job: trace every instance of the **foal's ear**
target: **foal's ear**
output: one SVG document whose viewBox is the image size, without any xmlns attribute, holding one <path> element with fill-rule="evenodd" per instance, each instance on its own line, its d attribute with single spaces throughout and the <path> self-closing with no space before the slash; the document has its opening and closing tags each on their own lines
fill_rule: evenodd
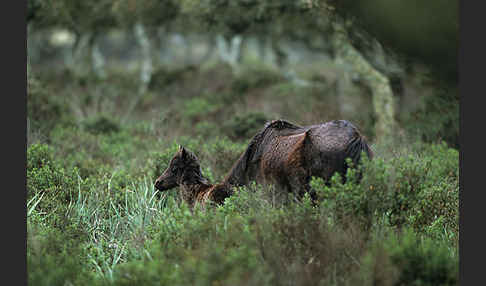
<svg viewBox="0 0 486 286">
<path fill-rule="evenodd" d="M 183 159 L 187 157 L 188 153 L 187 151 L 183 146 L 179 145 L 179 151 L 181 152 L 181 156 Z"/>
</svg>

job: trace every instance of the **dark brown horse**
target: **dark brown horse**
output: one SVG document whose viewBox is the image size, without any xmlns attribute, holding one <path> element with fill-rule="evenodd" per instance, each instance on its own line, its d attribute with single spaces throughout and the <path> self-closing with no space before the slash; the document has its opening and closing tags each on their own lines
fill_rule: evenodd
<svg viewBox="0 0 486 286">
<path fill-rule="evenodd" d="M 220 204 L 231 194 L 232 187 L 248 185 L 252 181 L 262 184 L 272 184 L 283 193 L 293 193 L 300 197 L 307 191 L 315 200 L 315 195 L 311 189 L 309 183 L 312 176 L 320 177 L 327 181 L 337 172 L 344 176 L 348 167 L 345 158 L 350 158 L 355 166 L 359 163 L 362 151 L 371 159 L 373 154 L 365 139 L 354 125 L 344 120 L 336 120 L 321 124 L 301 127 L 283 120 L 275 120 L 266 124 L 263 129 L 253 137 L 246 150 L 235 163 L 221 184 L 211 185 L 206 178 L 202 177 L 200 170 L 199 163 L 193 154 L 181 148 L 172 160 L 168 168 L 156 181 L 155 187 L 162 191 L 179 185 L 183 186 L 182 193 L 193 192 L 182 196 L 191 204 L 199 196 L 205 197 Z M 184 164 L 177 165 L 185 152 L 195 158 Z M 199 195 L 207 191 L 209 195 Z M 172 167 L 175 171 L 170 171 Z"/>
<path fill-rule="evenodd" d="M 225 180 L 229 184 L 235 186 L 247 185 L 251 180 L 263 184 L 274 184 L 278 189 L 294 193 L 301 197 L 304 192 L 311 192 L 309 183 L 312 176 L 320 177 L 327 181 L 336 172 L 345 175 L 347 169 L 346 158 L 350 158 L 355 166 L 361 160 L 361 153 L 365 152 L 370 159 L 374 156 L 365 139 L 354 125 L 344 120 L 336 120 L 320 124 L 301 127 L 283 120 L 275 120 L 266 124 L 264 128 L 254 136 L 246 150 L 232 168 Z"/>
<path fill-rule="evenodd" d="M 225 198 L 230 195 L 230 188 L 220 184 L 215 185 L 211 184 L 207 178 L 203 177 L 198 159 L 195 154 L 183 147 L 179 147 L 179 149 L 171 160 L 168 167 L 163 173 L 155 182 L 155 186 L 158 190 L 163 191 L 179 186 L 181 198 L 193 209 L 196 204 L 198 204 L 204 207 L 208 203 L 213 202 L 217 204 L 222 204 Z"/>
</svg>

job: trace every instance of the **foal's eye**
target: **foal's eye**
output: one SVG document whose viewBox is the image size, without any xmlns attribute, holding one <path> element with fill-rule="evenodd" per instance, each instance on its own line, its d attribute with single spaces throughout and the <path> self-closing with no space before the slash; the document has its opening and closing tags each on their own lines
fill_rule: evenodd
<svg viewBox="0 0 486 286">
<path fill-rule="evenodd" d="M 179 169 L 178 164 L 171 164 L 170 167 L 169 167 L 172 172 L 174 172 L 178 170 Z"/>
</svg>

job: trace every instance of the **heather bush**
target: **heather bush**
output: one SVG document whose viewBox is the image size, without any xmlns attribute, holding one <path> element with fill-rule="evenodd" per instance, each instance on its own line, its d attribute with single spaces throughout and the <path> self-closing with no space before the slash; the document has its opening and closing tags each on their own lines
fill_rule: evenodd
<svg viewBox="0 0 486 286">
<path fill-rule="evenodd" d="M 232 83 L 232 88 L 235 92 L 240 93 L 246 93 L 249 89 L 260 88 L 272 85 L 281 82 L 285 80 L 283 76 L 275 71 L 270 69 L 264 68 L 248 68 L 243 71 L 236 77 Z"/>
<path fill-rule="evenodd" d="M 85 130 L 89 132 L 94 134 L 107 133 L 117 132 L 120 130 L 120 126 L 115 122 L 111 119 L 106 116 L 100 116 L 96 118 L 90 118 L 84 122 L 83 127 L 84 125 Z"/>
<path fill-rule="evenodd" d="M 458 174 L 459 170 L 458 152 L 443 144 L 419 144 L 390 159 L 376 158 L 372 161 L 365 159 L 362 166 L 357 167 L 364 174 L 359 181 L 357 169 L 349 169 L 345 181 L 337 173 L 327 185 L 321 178 L 315 178 L 311 183 L 313 188 L 317 189 L 321 202 L 319 206 L 330 211 L 334 220 L 341 221 L 350 215 L 359 220 L 364 228 L 368 228 L 378 221 L 385 219 L 388 225 L 400 228 L 404 226 L 412 227 L 417 231 L 424 233 L 434 225 L 434 229 L 443 228 L 457 234 L 450 236 L 457 239 L 458 230 L 458 205 L 459 187 Z"/>
<path fill-rule="evenodd" d="M 225 123 L 225 128 L 232 139 L 243 139 L 250 138 L 255 135 L 258 131 L 262 129 L 266 122 L 270 121 L 272 119 L 267 117 L 264 113 L 260 112 L 249 112 L 244 114 L 234 116 L 229 121 Z"/>
<path fill-rule="evenodd" d="M 451 252 L 447 247 L 428 238 L 422 239 L 411 230 L 407 230 L 399 237 L 393 236 L 385 242 L 385 247 L 389 253 L 390 259 L 397 267 L 400 273 L 397 284 L 402 285 L 458 285 L 458 272 L 459 270 L 457 253 Z"/>
<path fill-rule="evenodd" d="M 70 171 L 64 169 L 54 160 L 52 148 L 45 144 L 31 144 L 27 150 L 27 178 L 27 198 L 29 199 L 34 195 L 40 193 L 45 193 L 53 199 L 58 198 L 64 201 L 69 195 L 70 189 L 77 183 L 76 176 L 77 168 Z"/>
<path fill-rule="evenodd" d="M 87 258 L 83 252 L 83 248 L 81 242 L 82 240 L 71 235 L 54 228 L 35 227 L 28 225 L 27 234 L 27 271 L 28 269 L 27 281 L 29 285 L 64 285 L 68 284 L 75 285 L 82 285 L 91 284 L 96 280 L 89 268 Z"/>
<path fill-rule="evenodd" d="M 73 120 L 72 116 L 69 113 L 69 109 L 67 104 L 65 98 L 58 96 L 52 96 L 52 88 L 41 81 L 30 73 L 27 79 L 27 87 L 28 91 L 27 96 L 27 119 L 29 123 L 29 128 L 36 130 L 47 136 L 50 130 L 51 129 L 58 124 L 69 125 Z"/>
</svg>

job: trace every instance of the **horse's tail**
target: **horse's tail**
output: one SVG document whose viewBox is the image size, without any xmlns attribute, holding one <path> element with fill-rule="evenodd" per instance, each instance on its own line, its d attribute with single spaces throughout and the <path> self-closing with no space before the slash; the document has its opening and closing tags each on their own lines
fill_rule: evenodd
<svg viewBox="0 0 486 286">
<path fill-rule="evenodd" d="M 361 159 L 361 155 L 363 151 L 370 160 L 373 158 L 374 154 L 367 142 L 365 138 L 360 134 L 356 134 L 358 135 L 352 139 L 348 145 L 345 151 L 345 158 L 350 158 L 355 166 L 360 163 Z"/>
</svg>

